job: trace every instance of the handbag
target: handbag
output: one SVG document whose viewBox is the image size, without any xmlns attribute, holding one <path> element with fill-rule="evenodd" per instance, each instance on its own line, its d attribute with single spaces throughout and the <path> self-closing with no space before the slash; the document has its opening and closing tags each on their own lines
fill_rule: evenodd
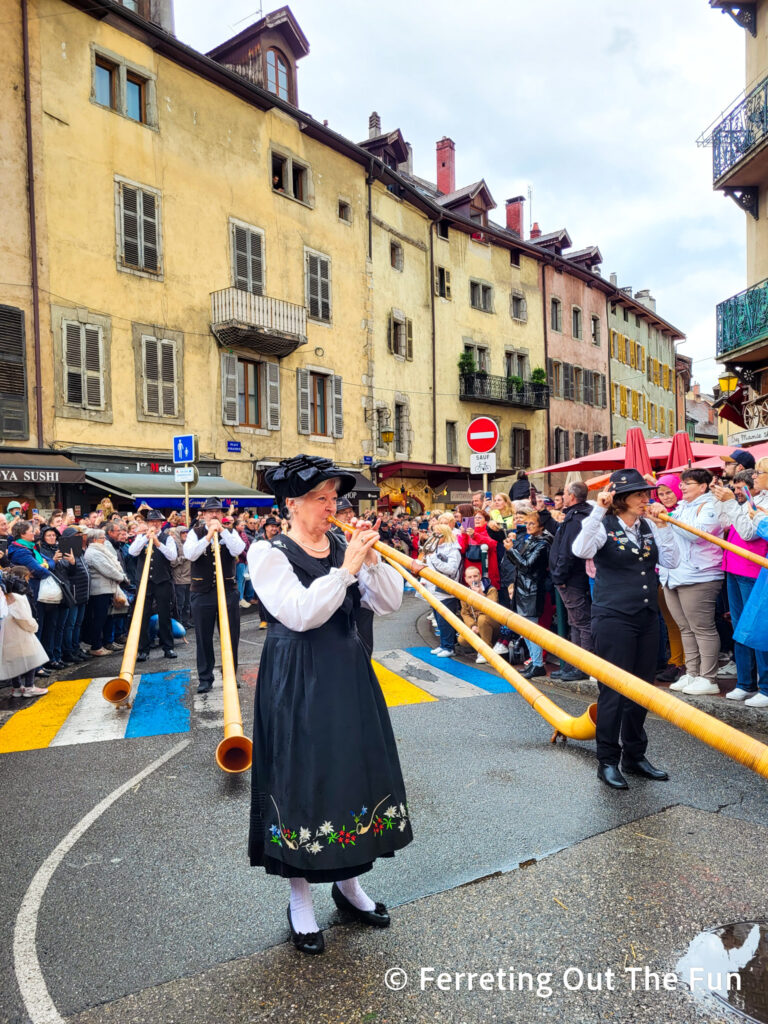
<svg viewBox="0 0 768 1024">
<path fill-rule="evenodd" d="M 113 595 L 112 603 L 113 607 L 122 609 L 128 607 L 128 598 L 120 586 L 117 586 Z"/>
<path fill-rule="evenodd" d="M 481 545 L 477 544 L 469 544 L 465 552 L 465 558 L 470 561 L 475 562 L 480 562 L 482 556 Z"/>
<path fill-rule="evenodd" d="M 37 598 L 38 603 L 51 604 L 58 604 L 62 602 L 63 598 L 62 590 L 57 580 L 51 575 L 44 577 L 40 585 Z"/>
<path fill-rule="evenodd" d="M 766 602 L 768 598 L 768 570 L 762 569 L 756 581 L 740 616 L 734 634 L 734 641 L 758 651 L 768 651 L 768 618 L 765 614 Z"/>
</svg>

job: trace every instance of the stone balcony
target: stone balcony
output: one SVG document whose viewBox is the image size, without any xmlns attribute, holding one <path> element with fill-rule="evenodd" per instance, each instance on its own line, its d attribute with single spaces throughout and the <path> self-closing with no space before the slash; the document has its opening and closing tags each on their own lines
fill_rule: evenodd
<svg viewBox="0 0 768 1024">
<path fill-rule="evenodd" d="M 262 355 L 284 357 L 307 343 L 307 312 L 304 306 L 230 287 L 211 293 L 211 331 L 222 346 L 243 348 Z"/>
</svg>

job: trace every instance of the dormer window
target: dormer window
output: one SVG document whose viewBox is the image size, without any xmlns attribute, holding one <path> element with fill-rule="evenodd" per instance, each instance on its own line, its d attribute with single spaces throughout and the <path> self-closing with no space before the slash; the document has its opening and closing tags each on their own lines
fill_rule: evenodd
<svg viewBox="0 0 768 1024">
<path fill-rule="evenodd" d="M 289 81 L 289 65 L 283 54 L 275 48 L 270 48 L 266 53 L 267 76 L 267 86 L 268 90 L 286 102 L 290 102 Z"/>
</svg>

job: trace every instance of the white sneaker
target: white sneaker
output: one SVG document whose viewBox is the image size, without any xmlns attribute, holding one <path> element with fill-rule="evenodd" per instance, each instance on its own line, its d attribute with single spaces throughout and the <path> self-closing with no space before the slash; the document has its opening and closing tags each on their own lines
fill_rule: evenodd
<svg viewBox="0 0 768 1024">
<path fill-rule="evenodd" d="M 15 687 L 11 689 L 11 698 L 18 698 L 22 697 L 23 693 L 22 688 L 15 688 Z"/>
<path fill-rule="evenodd" d="M 22 689 L 22 696 L 26 698 L 30 697 L 34 697 L 47 694 L 49 689 L 33 686 Z M 767 699 L 766 703 L 768 703 Z"/>
<path fill-rule="evenodd" d="M 716 683 L 711 683 L 706 677 L 696 676 L 685 688 L 682 692 L 687 695 L 712 695 L 719 694 L 720 690 Z M 766 704 L 768 704 L 768 698 L 766 698 Z"/>
<path fill-rule="evenodd" d="M 718 669 L 717 674 L 719 676 L 723 676 L 732 677 L 737 675 L 737 668 L 734 661 L 730 660 L 728 663 Z"/>
<path fill-rule="evenodd" d="M 692 683 L 694 678 L 688 674 L 684 674 L 677 680 L 671 684 L 669 688 L 670 690 L 683 691 L 685 687 Z"/>
<path fill-rule="evenodd" d="M 737 687 L 726 694 L 726 699 L 737 701 L 744 701 L 756 695 L 754 691 L 747 691 Z"/>
<path fill-rule="evenodd" d="M 478 664 L 487 664 L 487 660 L 480 654 L 478 654 L 475 660 L 477 665 Z"/>
<path fill-rule="evenodd" d="M 454 652 L 445 649 L 441 649 L 439 653 L 436 656 L 440 658 L 451 658 L 454 656 Z"/>
<path fill-rule="evenodd" d="M 749 699 L 745 701 L 745 706 L 760 708 L 768 708 L 768 696 L 762 693 L 757 693 Z"/>
<path fill-rule="evenodd" d="M 241 608 L 249 608 L 250 606 L 250 601 L 240 600 L 239 604 Z"/>
<path fill-rule="evenodd" d="M 442 654 L 443 652 L 443 648 L 439 646 L 435 648 L 430 650 L 430 654 L 434 656 L 438 656 Z"/>
<path fill-rule="evenodd" d="M 508 644 L 507 646 L 499 641 L 494 644 L 492 649 L 494 653 L 502 655 L 507 655 L 509 652 Z"/>
</svg>

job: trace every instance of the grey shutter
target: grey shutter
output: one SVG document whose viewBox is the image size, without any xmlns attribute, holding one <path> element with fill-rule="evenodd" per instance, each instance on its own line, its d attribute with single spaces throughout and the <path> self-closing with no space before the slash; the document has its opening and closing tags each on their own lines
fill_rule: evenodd
<svg viewBox="0 0 768 1024">
<path fill-rule="evenodd" d="M 552 358 L 547 358 L 546 363 L 548 384 L 550 389 L 550 393 L 554 395 L 554 383 L 553 362 Z"/>
<path fill-rule="evenodd" d="M 451 284 L 450 282 L 451 278 L 450 271 L 446 268 L 444 273 L 445 279 L 445 299 L 451 299 Z"/>
<path fill-rule="evenodd" d="M 521 466 L 526 469 L 530 467 L 530 446 L 531 432 L 528 428 L 521 431 L 522 437 L 522 457 Z"/>
<path fill-rule="evenodd" d="M 523 297 L 520 300 L 520 319 L 527 322 L 527 299 Z"/>
<path fill-rule="evenodd" d="M 310 434 L 310 389 L 311 383 L 310 374 L 308 370 L 297 368 L 297 428 L 299 434 Z"/>
<path fill-rule="evenodd" d="M 583 394 L 582 399 L 584 404 L 591 405 L 592 403 L 592 390 L 593 386 L 591 370 L 584 369 L 582 378 L 583 386 Z"/>
<path fill-rule="evenodd" d="M 563 387 L 563 397 L 567 400 L 573 400 L 574 394 L 573 368 L 572 364 L 566 363 L 562 363 Z"/>
<path fill-rule="evenodd" d="M 161 404 L 162 415 L 176 417 L 178 408 L 177 374 L 176 357 L 176 342 L 169 340 L 163 340 L 160 344 L 160 370 Z"/>
<path fill-rule="evenodd" d="M 335 374 L 332 379 L 333 413 L 333 437 L 338 438 L 343 437 L 343 410 L 342 387 L 342 377 Z"/>
<path fill-rule="evenodd" d="M 142 268 L 151 271 L 157 271 L 159 267 L 158 252 L 158 226 L 157 217 L 158 209 L 155 195 L 149 192 L 141 191 L 141 211 L 142 215 L 141 222 L 142 252 Z"/>
<path fill-rule="evenodd" d="M 62 325 L 63 333 L 65 389 L 67 403 L 83 407 L 82 340 L 82 329 L 79 323 L 64 321 Z"/>
<path fill-rule="evenodd" d="M 310 317 L 317 319 L 320 317 L 320 296 L 319 263 L 318 257 L 308 252 L 306 265 L 307 285 L 307 304 Z"/>
<path fill-rule="evenodd" d="M 413 361 L 413 322 L 409 318 L 406 322 L 406 360 Z"/>
<path fill-rule="evenodd" d="M 440 268 L 435 264 L 434 273 L 434 291 L 435 295 L 440 295 Z"/>
<path fill-rule="evenodd" d="M 238 391 L 237 368 L 237 357 L 230 353 L 223 353 L 221 358 L 222 402 L 222 422 L 226 425 L 238 425 L 239 421 L 238 414 Z"/>
<path fill-rule="evenodd" d="M 607 385 L 606 383 L 607 379 L 605 374 L 601 374 L 601 399 L 600 404 L 602 408 L 606 408 L 607 400 Z"/>
<path fill-rule="evenodd" d="M 269 362 L 264 364 L 266 380 L 267 430 L 280 430 L 280 369 L 279 364 Z"/>
<path fill-rule="evenodd" d="M 249 291 L 248 231 L 240 226 L 233 225 L 232 235 L 233 239 L 233 259 L 234 281 L 236 289 Z"/>
<path fill-rule="evenodd" d="M 143 358 L 143 366 L 145 406 L 144 413 L 157 416 L 160 412 L 160 363 L 158 350 L 159 344 L 157 338 L 146 336 L 142 338 Z"/>
<path fill-rule="evenodd" d="M 325 259 L 318 260 L 319 268 L 320 313 L 321 320 L 330 320 L 330 261 Z"/>
<path fill-rule="evenodd" d="M 263 295 L 264 278 L 263 241 L 262 236 L 259 232 L 249 231 L 248 236 L 250 248 L 250 265 L 251 285 L 250 289 L 254 294 Z"/>
<path fill-rule="evenodd" d="M 93 409 L 102 409 L 104 405 L 103 396 L 101 337 L 101 329 L 92 325 L 85 324 L 84 329 L 84 371 L 86 402 L 87 407 Z"/>
<path fill-rule="evenodd" d="M 563 457 L 564 461 L 567 461 L 570 457 L 570 435 L 568 431 L 563 431 L 562 435 L 563 439 L 564 456 Z"/>
<path fill-rule="evenodd" d="M 140 252 L 140 234 L 138 209 L 139 199 L 139 194 L 138 190 L 122 182 L 120 188 L 122 212 L 122 219 L 123 263 L 130 266 L 141 267 Z"/>
<path fill-rule="evenodd" d="M 7 437 L 27 438 L 28 434 L 28 414 L 26 384 L 25 337 L 24 311 L 11 306 L 0 306 L 0 438 Z"/>
<path fill-rule="evenodd" d="M 387 320 L 387 349 L 391 354 L 394 350 L 394 326 L 392 313 L 389 313 Z"/>
</svg>

